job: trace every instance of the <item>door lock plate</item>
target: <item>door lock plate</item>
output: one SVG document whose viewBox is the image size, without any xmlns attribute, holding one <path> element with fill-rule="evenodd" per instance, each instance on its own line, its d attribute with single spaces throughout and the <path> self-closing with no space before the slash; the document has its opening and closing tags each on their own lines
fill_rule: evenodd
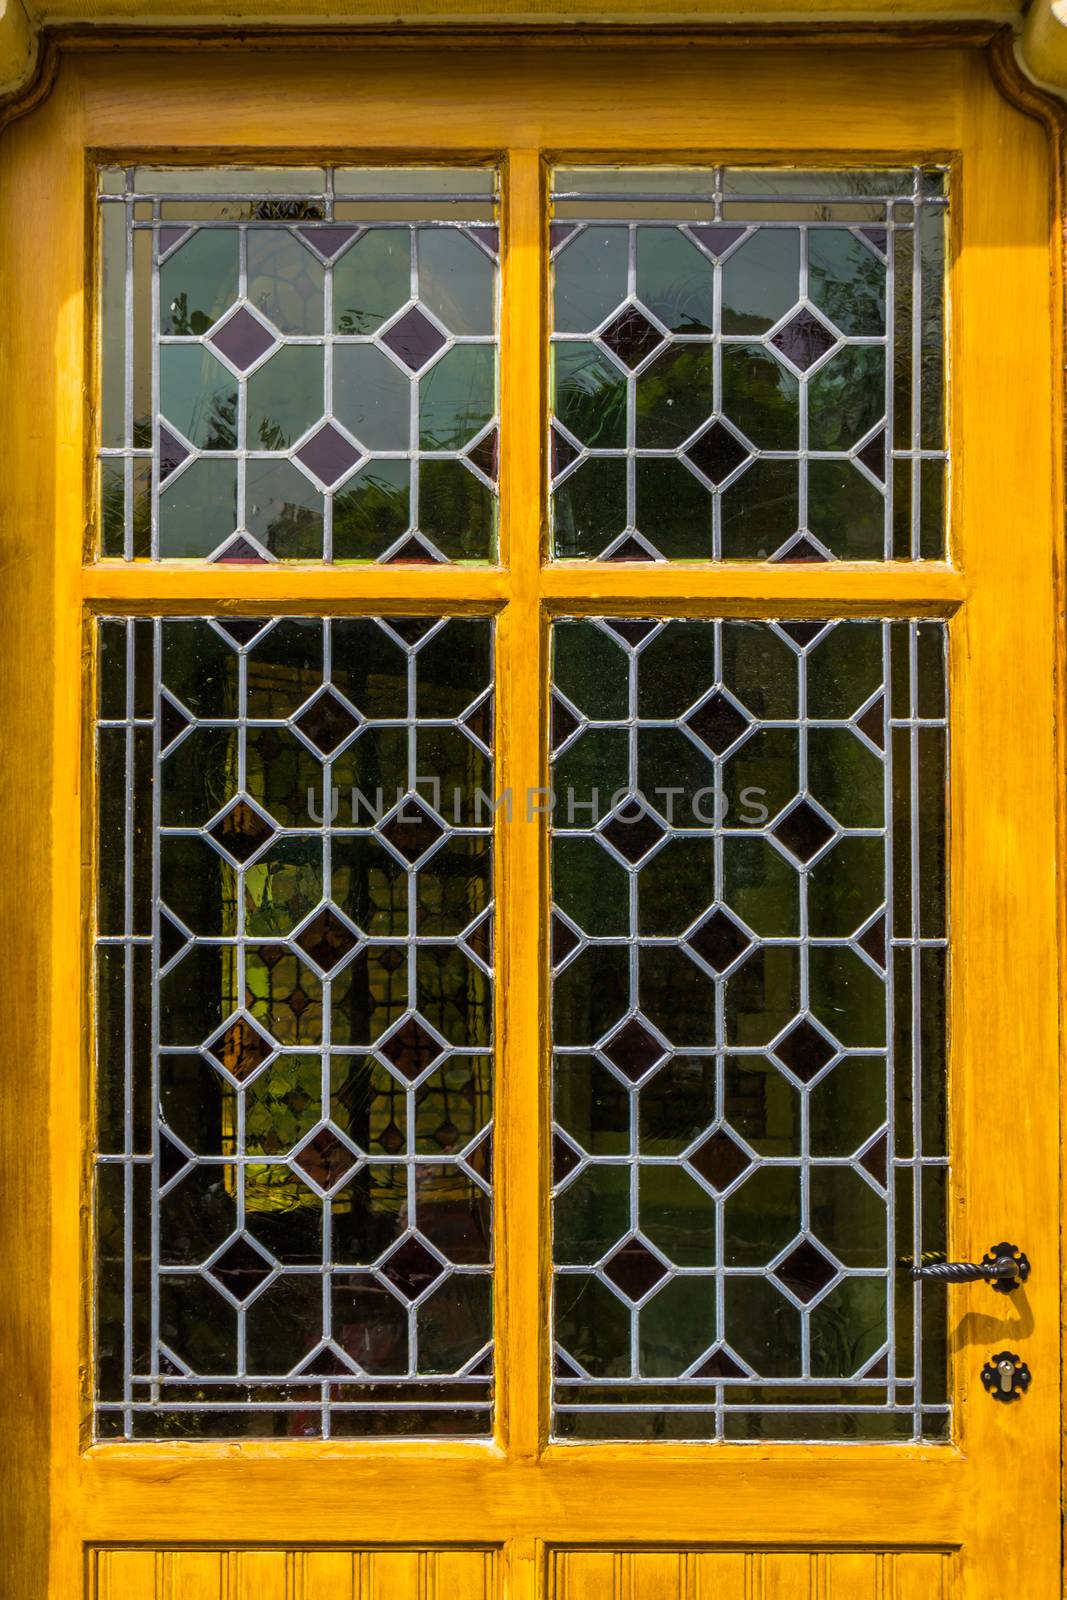
<svg viewBox="0 0 1067 1600">
<path fill-rule="evenodd" d="M 1028 1366 L 1018 1355 L 1007 1351 L 1003 1351 L 993 1355 L 982 1369 L 981 1376 L 983 1384 L 994 1400 L 1006 1403 L 1019 1399 L 1029 1387 L 1032 1375 Z"/>
</svg>

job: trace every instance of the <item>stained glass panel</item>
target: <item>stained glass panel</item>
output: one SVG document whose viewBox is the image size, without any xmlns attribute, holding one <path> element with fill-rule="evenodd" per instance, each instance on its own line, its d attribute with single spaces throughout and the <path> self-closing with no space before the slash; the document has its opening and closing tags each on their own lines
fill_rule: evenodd
<svg viewBox="0 0 1067 1600">
<path fill-rule="evenodd" d="M 99 626 L 99 879 L 96 960 L 98 1098 L 95 1201 L 97 1426 L 100 1437 L 485 1433 L 490 1427 L 491 1338 L 492 884 L 492 631 L 488 620 L 431 617 L 104 619 Z"/>
<path fill-rule="evenodd" d="M 553 305 L 550 450 L 552 552 L 557 558 L 819 561 L 938 558 L 945 549 L 944 302 L 946 187 L 940 168 L 887 172 L 625 169 L 557 170 L 550 232 Z"/>
<path fill-rule="evenodd" d="M 875 620 L 760 622 L 599 618 L 554 625 L 552 719 L 554 1433 L 564 1438 L 940 1439 L 947 1431 L 945 1296 L 911 1279 L 915 1259 L 944 1251 L 946 1155 L 945 1098 L 946 690 L 942 623 Z"/>
<path fill-rule="evenodd" d="M 296 560 L 410 562 L 487 561 L 495 554 L 497 517 L 497 317 L 499 244 L 494 173 L 483 169 L 129 169 L 105 169 L 99 198 L 102 266 L 100 553 L 110 557 L 251 562 Z"/>
</svg>

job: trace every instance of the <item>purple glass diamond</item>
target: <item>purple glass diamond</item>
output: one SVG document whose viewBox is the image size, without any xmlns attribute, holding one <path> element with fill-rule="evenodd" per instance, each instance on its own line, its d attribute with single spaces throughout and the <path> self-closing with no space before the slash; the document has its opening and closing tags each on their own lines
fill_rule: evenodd
<svg viewBox="0 0 1067 1600">
<path fill-rule="evenodd" d="M 360 451 L 330 423 L 325 423 L 296 453 L 296 458 L 306 466 L 324 486 L 331 487 L 340 481 L 361 458 Z"/>
<path fill-rule="evenodd" d="M 325 259 L 333 261 L 361 231 L 358 227 L 334 226 L 310 226 L 296 228 L 297 234 L 309 244 Z"/>
<path fill-rule="evenodd" d="M 160 422 L 159 431 L 159 474 L 161 484 L 189 457 L 190 451 L 170 431 L 164 424 Z"/>
<path fill-rule="evenodd" d="M 411 308 L 389 329 L 381 337 L 382 341 L 412 372 L 421 370 L 445 345 L 447 339 L 417 306 Z"/>
<path fill-rule="evenodd" d="M 771 342 L 801 371 L 806 371 L 832 348 L 837 341 L 823 323 L 808 309 L 804 308 L 771 338 Z"/>
<path fill-rule="evenodd" d="M 277 343 L 276 339 L 261 322 L 242 305 L 211 338 L 210 343 L 217 349 L 242 373 L 247 371 L 269 350 Z"/>
</svg>

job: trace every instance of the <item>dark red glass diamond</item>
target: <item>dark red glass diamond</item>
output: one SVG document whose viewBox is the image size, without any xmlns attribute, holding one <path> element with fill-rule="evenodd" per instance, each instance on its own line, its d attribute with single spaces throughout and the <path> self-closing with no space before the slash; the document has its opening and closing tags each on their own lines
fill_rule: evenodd
<svg viewBox="0 0 1067 1600">
<path fill-rule="evenodd" d="M 726 1350 L 720 1348 L 713 1351 L 691 1375 L 696 1378 L 732 1378 L 745 1376 L 744 1370 Z"/>
<path fill-rule="evenodd" d="M 810 1082 L 827 1064 L 837 1052 L 832 1043 L 806 1018 L 801 1018 L 787 1035 L 775 1048 L 775 1053 L 791 1072 L 804 1083 Z"/>
<path fill-rule="evenodd" d="M 857 454 L 856 459 L 863 463 L 874 475 L 880 482 L 884 483 L 886 479 L 886 435 L 884 431 L 878 434 L 861 450 Z"/>
<path fill-rule="evenodd" d="M 632 1017 L 617 1030 L 603 1048 L 603 1052 L 614 1065 L 632 1081 L 640 1079 L 664 1054 L 663 1047 L 638 1018 Z"/>
<path fill-rule="evenodd" d="M 886 920 L 884 915 L 877 918 L 856 940 L 860 948 L 885 971 L 887 963 L 886 932 Z"/>
<path fill-rule="evenodd" d="M 444 830 L 416 795 L 407 795 L 397 810 L 379 827 L 378 832 L 392 847 L 410 863 L 416 862 L 441 838 Z"/>
<path fill-rule="evenodd" d="M 628 861 L 635 864 L 644 858 L 648 853 L 665 835 L 664 827 L 643 808 L 635 814 L 628 807 L 624 807 L 623 815 L 616 814 L 610 818 L 601 830 L 601 835 Z"/>
<path fill-rule="evenodd" d="M 417 645 L 435 624 L 436 618 L 415 617 L 390 617 L 385 619 L 390 630 L 399 636 L 409 647 Z"/>
<path fill-rule="evenodd" d="M 656 629 L 658 625 L 654 619 L 643 619 L 611 618 L 607 624 L 612 631 L 632 647 L 636 647 Z"/>
<path fill-rule="evenodd" d="M 264 817 L 243 799 L 238 799 L 208 832 L 211 837 L 236 860 L 242 864 L 263 847 L 266 842 L 273 837 L 276 830 Z"/>
<path fill-rule="evenodd" d="M 688 1159 L 691 1166 L 718 1192 L 724 1191 L 751 1166 L 751 1160 L 725 1129 L 719 1128 L 703 1141 Z"/>
<path fill-rule="evenodd" d="M 580 1157 L 574 1148 L 557 1134 L 553 1134 L 552 1147 L 553 1183 L 558 1184 L 564 1181 L 580 1163 Z"/>
<path fill-rule="evenodd" d="M 429 565 L 436 564 L 437 559 L 418 535 L 410 535 L 389 555 L 383 558 L 383 564 L 414 564 Z"/>
<path fill-rule="evenodd" d="M 329 1191 L 338 1186 L 349 1174 L 360 1159 L 333 1128 L 328 1125 L 319 1130 L 294 1156 L 293 1163 L 322 1190 Z"/>
<path fill-rule="evenodd" d="M 331 487 L 340 481 L 362 457 L 360 451 L 330 423 L 325 423 L 296 453 L 296 458 L 306 466 L 324 486 Z"/>
<path fill-rule="evenodd" d="M 412 1081 L 421 1075 L 441 1053 L 442 1047 L 436 1038 L 424 1027 L 416 1016 L 411 1016 L 377 1048 L 379 1053 L 384 1056 L 401 1075 Z"/>
<path fill-rule="evenodd" d="M 244 1082 L 258 1069 L 272 1052 L 273 1044 L 246 1018 L 237 1016 L 210 1048 L 232 1076 L 239 1082 Z"/>
<path fill-rule="evenodd" d="M 221 617 L 216 619 L 217 624 L 239 648 L 248 646 L 262 631 L 267 624 L 267 618 L 235 618 Z"/>
<path fill-rule="evenodd" d="M 554 915 L 552 920 L 551 941 L 552 966 L 559 966 L 578 947 L 580 940 L 568 924 L 563 921 L 558 915 Z"/>
<path fill-rule="evenodd" d="M 551 698 L 550 721 L 550 738 L 551 748 L 554 753 L 580 725 L 580 720 L 554 692 Z"/>
<path fill-rule="evenodd" d="M 807 308 L 802 308 L 790 321 L 771 337 L 771 341 L 799 370 L 806 371 L 838 342 L 820 319 Z"/>
<path fill-rule="evenodd" d="M 803 863 L 810 861 L 834 836 L 834 831 L 820 813 L 802 798 L 771 831 L 796 859 Z"/>
<path fill-rule="evenodd" d="M 212 335 L 209 342 L 223 354 L 239 372 L 246 372 L 269 350 L 277 343 L 275 336 L 254 316 L 243 305 Z"/>
<path fill-rule="evenodd" d="M 599 335 L 600 339 L 624 365 L 631 369 L 635 368 L 663 342 L 663 336 L 638 307 L 630 305 L 625 307 Z"/>
<path fill-rule="evenodd" d="M 752 939 L 723 909 L 717 908 L 688 936 L 687 943 L 715 972 L 720 973 L 729 967 L 746 951 L 751 948 Z"/>
<path fill-rule="evenodd" d="M 884 697 L 878 697 L 856 721 L 857 728 L 881 750 L 885 750 L 885 706 Z"/>
<path fill-rule="evenodd" d="M 716 690 L 687 718 L 687 725 L 715 755 L 719 755 L 733 744 L 748 727 L 750 720 L 722 693 Z"/>
<path fill-rule="evenodd" d="M 879 1185 L 884 1188 L 887 1181 L 888 1147 L 886 1134 L 882 1134 L 858 1158 L 860 1164 Z"/>
<path fill-rule="evenodd" d="M 213 1277 L 221 1283 L 237 1301 L 242 1303 L 252 1296 L 272 1273 L 274 1263 L 245 1235 L 240 1235 L 212 1265 L 208 1270 Z"/>
<path fill-rule="evenodd" d="M 329 973 L 356 947 L 358 940 L 347 925 L 330 906 L 325 906 L 295 939 L 295 943 L 324 971 Z"/>
<path fill-rule="evenodd" d="M 667 1268 L 639 1239 L 631 1237 L 609 1258 L 604 1267 L 605 1275 L 632 1301 L 641 1301 L 667 1274 Z"/>
<path fill-rule="evenodd" d="M 650 562 L 656 560 L 656 553 L 631 535 L 626 538 L 623 543 L 617 546 L 605 557 L 612 562 L 626 561 L 633 561 Z"/>
<path fill-rule="evenodd" d="M 413 372 L 421 370 L 447 343 L 445 336 L 425 315 L 418 307 L 414 305 L 394 325 L 381 335 L 381 341 Z"/>
<path fill-rule="evenodd" d="M 467 459 L 480 469 L 491 482 L 496 483 L 498 474 L 498 431 L 494 427 L 467 451 Z"/>
<path fill-rule="evenodd" d="M 187 943 L 187 937 L 165 911 L 161 910 L 159 921 L 159 950 L 161 967 L 165 967 Z"/>
<path fill-rule="evenodd" d="M 810 1240 L 804 1238 L 774 1270 L 774 1275 L 799 1299 L 806 1304 L 815 1299 L 836 1276 L 836 1268 L 824 1253 Z"/>
<path fill-rule="evenodd" d="M 779 623 L 780 629 L 802 650 L 808 647 L 820 634 L 826 624 L 820 621 L 796 621 Z"/>
<path fill-rule="evenodd" d="M 689 460 L 715 485 L 720 484 L 748 458 L 749 451 L 734 434 L 719 421 L 715 421 L 685 452 Z"/>
<path fill-rule="evenodd" d="M 330 688 L 326 688 L 296 719 L 295 724 L 308 739 L 325 755 L 331 754 L 358 726 L 358 720 Z"/>
<path fill-rule="evenodd" d="M 392 1254 L 381 1268 L 382 1273 L 408 1300 L 414 1300 L 440 1276 L 444 1269 L 439 1260 L 426 1248 L 418 1237 L 410 1236 Z"/>
<path fill-rule="evenodd" d="M 172 1180 L 189 1164 L 189 1159 L 165 1132 L 161 1129 L 159 1145 L 159 1169 L 161 1186 L 165 1186 Z"/>
<path fill-rule="evenodd" d="M 189 726 L 190 720 L 186 712 L 180 708 L 166 695 L 160 695 L 159 712 L 160 745 L 162 750 L 166 750 L 173 741 Z"/>
</svg>

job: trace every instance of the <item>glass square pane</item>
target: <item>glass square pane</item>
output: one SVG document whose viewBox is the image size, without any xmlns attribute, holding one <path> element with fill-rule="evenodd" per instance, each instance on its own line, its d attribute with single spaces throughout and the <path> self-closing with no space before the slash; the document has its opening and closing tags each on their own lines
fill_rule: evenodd
<svg viewBox="0 0 1067 1600">
<path fill-rule="evenodd" d="M 943 624 L 889 620 L 666 621 L 648 617 L 557 621 L 552 638 L 552 1172 L 554 1260 L 554 1435 L 564 1438 L 872 1439 L 941 1437 L 949 1426 L 944 1292 L 911 1279 L 911 1264 L 945 1252 L 946 704 Z"/>
<path fill-rule="evenodd" d="M 96 1241 L 96 1401 L 99 1437 L 477 1435 L 491 1430 L 493 1029 L 492 622 L 465 618 L 164 618 L 99 622 Z"/>
<path fill-rule="evenodd" d="M 938 558 L 945 550 L 945 188 L 941 169 L 802 172 L 755 169 L 586 168 L 555 171 L 550 227 L 552 310 L 549 461 L 552 553 L 556 559 L 825 561 Z"/>
<path fill-rule="evenodd" d="M 380 562 L 486 562 L 495 556 L 497 532 L 499 240 L 495 173 L 488 169 L 234 169 L 109 168 L 100 173 L 101 329 L 100 553 L 112 557 L 259 563 L 273 561 Z"/>
</svg>

